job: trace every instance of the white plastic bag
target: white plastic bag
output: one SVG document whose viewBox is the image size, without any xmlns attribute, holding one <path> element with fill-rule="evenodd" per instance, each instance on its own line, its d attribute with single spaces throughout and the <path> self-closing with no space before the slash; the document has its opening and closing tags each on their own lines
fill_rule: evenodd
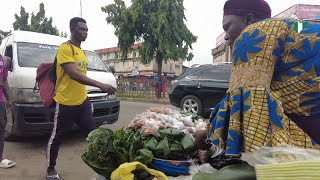
<svg viewBox="0 0 320 180">
<path fill-rule="evenodd" d="M 193 179 L 193 175 L 189 175 L 191 176 L 183 176 L 173 177 L 169 176 L 168 179 L 169 180 L 192 180 Z"/>
<path fill-rule="evenodd" d="M 306 149 L 295 147 L 288 145 L 284 144 L 276 147 L 262 147 L 258 150 L 257 150 L 253 153 L 253 157 L 255 160 L 256 165 L 263 164 L 274 164 L 291 162 L 304 161 L 319 161 L 320 159 L 320 151 L 318 150 Z"/>
<path fill-rule="evenodd" d="M 207 124 L 209 123 L 201 119 L 197 120 L 196 119 L 195 124 L 196 130 L 206 130 L 207 128 Z"/>
<path fill-rule="evenodd" d="M 198 164 L 192 163 L 189 167 L 189 173 L 192 175 L 199 173 L 214 173 L 218 171 L 218 170 L 212 167 L 209 163 L 205 163 L 200 165 Z"/>
<path fill-rule="evenodd" d="M 89 180 L 108 180 L 106 178 L 100 175 L 96 174 Z"/>
<path fill-rule="evenodd" d="M 196 125 L 193 123 L 192 116 L 188 116 L 186 117 L 182 120 L 184 125 L 188 127 L 193 127 Z"/>
<path fill-rule="evenodd" d="M 224 150 L 215 145 L 212 145 L 210 149 L 212 153 L 211 158 L 217 157 L 219 155 L 225 152 L 224 151 Z"/>
</svg>

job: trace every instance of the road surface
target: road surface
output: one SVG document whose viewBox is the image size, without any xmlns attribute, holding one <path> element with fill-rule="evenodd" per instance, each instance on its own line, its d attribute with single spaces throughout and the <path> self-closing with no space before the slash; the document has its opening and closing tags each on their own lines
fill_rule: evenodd
<svg viewBox="0 0 320 180">
<path fill-rule="evenodd" d="M 4 157 L 13 160 L 18 164 L 13 168 L 9 169 L 0 169 L 0 180 L 44 180 L 46 176 L 46 160 L 45 158 L 48 135 L 43 137 L 36 137 L 23 139 L 22 141 L 13 143 L 9 142 L 5 142 L 5 148 Z M 59 155 L 56 168 L 59 172 L 64 180 L 90 180 L 96 173 L 92 170 L 82 161 L 80 157 L 86 144 L 85 140 L 79 132 L 72 132 L 66 136 L 63 143 L 60 147 Z M 112 125 L 105 125 L 103 126 L 113 130 L 119 128 L 127 126 L 130 121 L 134 118 L 136 114 L 146 111 L 150 107 L 165 106 L 172 107 L 169 105 L 164 105 L 145 103 L 123 101 L 121 104 L 120 116 L 118 122 Z"/>
</svg>

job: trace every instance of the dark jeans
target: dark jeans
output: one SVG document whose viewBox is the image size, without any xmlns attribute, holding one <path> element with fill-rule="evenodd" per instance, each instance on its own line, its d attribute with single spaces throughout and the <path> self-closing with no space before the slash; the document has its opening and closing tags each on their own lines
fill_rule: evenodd
<svg viewBox="0 0 320 180">
<path fill-rule="evenodd" d="M 302 116 L 290 114 L 287 116 L 294 122 L 307 134 L 314 140 L 319 143 L 320 143 L 320 133 L 319 129 L 320 125 L 320 115 L 308 116 Z"/>
<path fill-rule="evenodd" d="M 5 129 L 7 121 L 6 116 L 6 108 L 4 103 L 2 102 L 0 102 L 0 161 L 4 160 L 3 159 L 2 155 L 3 155 L 4 146 L 5 134 Z"/>
<path fill-rule="evenodd" d="M 50 138 L 48 143 L 47 152 L 47 164 L 49 168 L 54 168 L 56 164 L 56 160 L 58 156 L 59 147 L 64 134 L 66 134 L 72 127 L 73 123 L 75 123 L 79 126 L 83 133 L 86 137 L 92 130 L 96 129 L 96 124 L 93 117 L 90 100 L 86 99 L 81 105 L 77 106 L 67 106 L 56 103 L 56 107 L 54 121 L 54 127 Z"/>
<path fill-rule="evenodd" d="M 157 84 L 156 82 L 155 87 L 156 98 L 157 96 L 158 100 L 161 96 L 161 84 Z"/>
</svg>

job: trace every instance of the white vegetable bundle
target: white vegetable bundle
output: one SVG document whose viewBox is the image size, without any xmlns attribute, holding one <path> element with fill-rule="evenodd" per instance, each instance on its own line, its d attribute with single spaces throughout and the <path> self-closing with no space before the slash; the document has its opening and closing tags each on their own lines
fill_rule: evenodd
<svg viewBox="0 0 320 180">
<path fill-rule="evenodd" d="M 174 128 L 182 131 L 193 136 L 194 137 L 196 130 L 196 126 L 198 126 L 205 123 L 203 119 L 199 118 L 193 122 L 192 115 L 188 115 L 182 114 L 178 111 L 170 108 L 162 107 L 152 107 L 145 112 L 136 115 L 136 117 L 129 123 L 128 128 L 131 129 L 141 129 L 143 132 L 143 136 L 147 136 L 160 129 L 167 128 L 167 127 L 172 128 Z"/>
</svg>

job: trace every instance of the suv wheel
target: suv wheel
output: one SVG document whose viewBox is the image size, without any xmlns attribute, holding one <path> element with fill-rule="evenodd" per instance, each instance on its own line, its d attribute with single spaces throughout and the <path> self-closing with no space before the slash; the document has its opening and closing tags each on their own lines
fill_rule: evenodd
<svg viewBox="0 0 320 180">
<path fill-rule="evenodd" d="M 203 108 L 202 103 L 198 97 L 191 95 L 186 95 L 181 101 L 180 105 L 180 109 L 185 112 L 190 112 L 198 115 L 201 116 L 203 115 Z"/>
</svg>

